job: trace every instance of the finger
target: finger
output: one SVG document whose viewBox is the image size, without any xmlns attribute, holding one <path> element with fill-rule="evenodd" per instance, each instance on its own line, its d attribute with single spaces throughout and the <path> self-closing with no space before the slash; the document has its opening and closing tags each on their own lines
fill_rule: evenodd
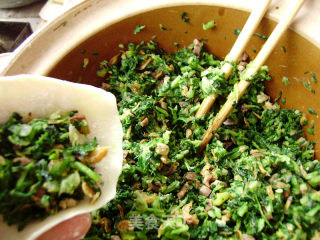
<svg viewBox="0 0 320 240">
<path fill-rule="evenodd" d="M 55 239 L 64 240 L 77 240 L 84 237 L 85 235 L 88 231 L 91 225 L 91 215 L 87 213 L 87 214 L 78 215 L 78 216 L 72 218 L 60 223 L 41 235 L 41 236 L 36 239 L 38 240 L 57 240 Z"/>
</svg>

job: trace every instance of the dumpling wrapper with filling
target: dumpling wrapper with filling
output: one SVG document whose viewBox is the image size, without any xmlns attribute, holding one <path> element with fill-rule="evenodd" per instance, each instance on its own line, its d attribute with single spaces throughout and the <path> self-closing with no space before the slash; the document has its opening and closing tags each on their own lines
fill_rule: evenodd
<svg viewBox="0 0 320 240">
<path fill-rule="evenodd" d="M 3 220 L 0 214 L 0 238 L 8 240 L 13 239 L 34 239 L 54 226 L 59 223 L 80 214 L 87 213 L 102 207 L 108 202 L 115 197 L 117 180 L 121 172 L 123 159 L 122 150 L 122 138 L 123 134 L 120 120 L 114 95 L 101 89 L 92 86 L 64 81 L 46 77 L 27 75 L 19 75 L 10 77 L 0 77 L 0 123 L 5 123 L 13 112 L 17 112 L 22 115 L 26 115 L 30 112 L 36 117 L 40 118 L 47 117 L 51 114 L 58 111 L 65 113 L 72 110 L 77 110 L 86 117 L 90 130 L 89 139 L 96 137 L 100 146 L 110 146 L 108 153 L 99 163 L 95 164 L 95 172 L 100 173 L 102 177 L 103 184 L 101 188 L 101 195 L 94 204 L 90 204 L 88 198 L 84 198 L 78 205 L 72 208 L 61 210 L 56 215 L 51 215 L 44 219 L 27 225 L 22 231 L 18 232 L 16 225 L 8 226 Z"/>
</svg>

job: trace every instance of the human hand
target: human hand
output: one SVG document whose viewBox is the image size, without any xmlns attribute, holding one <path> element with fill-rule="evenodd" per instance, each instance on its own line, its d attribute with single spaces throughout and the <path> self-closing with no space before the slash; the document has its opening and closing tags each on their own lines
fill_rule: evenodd
<svg viewBox="0 0 320 240">
<path fill-rule="evenodd" d="M 91 225 L 92 219 L 91 220 L 91 215 L 89 213 L 85 214 L 79 215 L 60 223 L 41 235 L 41 236 L 36 239 L 39 240 L 57 240 L 55 239 L 64 240 L 77 240 L 83 238 L 88 231 Z"/>
</svg>

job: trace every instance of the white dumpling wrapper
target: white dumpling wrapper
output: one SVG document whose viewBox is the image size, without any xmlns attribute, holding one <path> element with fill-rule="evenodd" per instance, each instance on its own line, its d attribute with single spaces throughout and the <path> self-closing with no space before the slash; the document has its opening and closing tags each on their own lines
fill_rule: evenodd
<svg viewBox="0 0 320 240">
<path fill-rule="evenodd" d="M 56 214 L 49 216 L 43 220 L 28 224 L 22 231 L 18 232 L 16 225 L 9 226 L 3 222 L 1 214 L 0 217 L 0 238 L 8 240 L 13 239 L 34 239 L 54 226 L 59 223 L 80 214 L 87 213 L 102 207 L 108 202 L 115 197 L 118 178 L 121 172 L 123 159 L 122 144 L 123 133 L 121 124 L 114 95 L 99 88 L 88 85 L 59 80 L 47 77 L 28 75 L 18 75 L 10 77 L 0 77 L 0 123 L 5 123 L 13 112 L 17 112 L 24 116 L 30 112 L 36 117 L 49 117 L 49 115 L 57 111 L 64 113 L 73 110 L 77 110 L 86 117 L 90 130 L 89 139 L 96 137 L 100 146 L 110 146 L 108 153 L 99 163 L 95 164 L 95 172 L 100 173 L 102 177 L 103 184 L 101 188 L 101 195 L 94 204 L 90 204 L 88 199 L 81 200 L 77 206 L 60 211 Z"/>
</svg>

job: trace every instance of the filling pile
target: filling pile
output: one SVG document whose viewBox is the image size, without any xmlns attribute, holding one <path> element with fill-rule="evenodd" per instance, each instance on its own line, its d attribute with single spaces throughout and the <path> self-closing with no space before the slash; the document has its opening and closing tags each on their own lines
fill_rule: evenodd
<svg viewBox="0 0 320 240">
<path fill-rule="evenodd" d="M 220 69 L 223 62 L 205 51 L 201 42 L 196 40 L 193 44 L 172 54 L 164 52 L 153 42 L 129 45 L 109 61 L 103 61 L 100 65 L 97 74 L 105 79 L 102 87 L 116 95 L 125 137 L 123 146 L 124 152 L 124 161 L 123 170 L 119 180 L 116 197 L 103 208 L 93 213 L 93 224 L 85 239 L 226 239 L 320 239 L 320 162 L 314 159 L 313 143 L 306 140 L 301 127 L 308 121 L 303 114 L 296 110 L 280 109 L 277 103 L 272 103 L 264 91 L 264 80 L 270 80 L 267 67 L 262 67 L 244 96 L 235 103 L 234 109 L 202 153 L 197 153 L 203 135 L 231 91 L 237 91 L 234 87 L 249 59 L 244 55 L 227 81 Z M 218 94 L 219 98 L 209 113 L 199 118 L 194 117 L 203 99 L 213 93 Z"/>
<path fill-rule="evenodd" d="M 94 172 L 93 165 L 101 160 L 107 153 L 108 149 L 98 145 L 96 139 L 90 141 L 86 136 L 89 132 L 88 124 L 86 118 L 75 111 L 62 115 L 54 113 L 48 118 L 36 119 L 31 113 L 27 116 L 23 117 L 17 113 L 13 113 L 9 120 L 4 124 L 0 125 L 0 213 L 8 225 L 17 224 L 20 231 L 29 223 L 37 219 L 41 219 L 62 209 L 76 206 L 78 202 L 86 196 L 92 204 L 100 195 L 100 175 Z"/>
</svg>

